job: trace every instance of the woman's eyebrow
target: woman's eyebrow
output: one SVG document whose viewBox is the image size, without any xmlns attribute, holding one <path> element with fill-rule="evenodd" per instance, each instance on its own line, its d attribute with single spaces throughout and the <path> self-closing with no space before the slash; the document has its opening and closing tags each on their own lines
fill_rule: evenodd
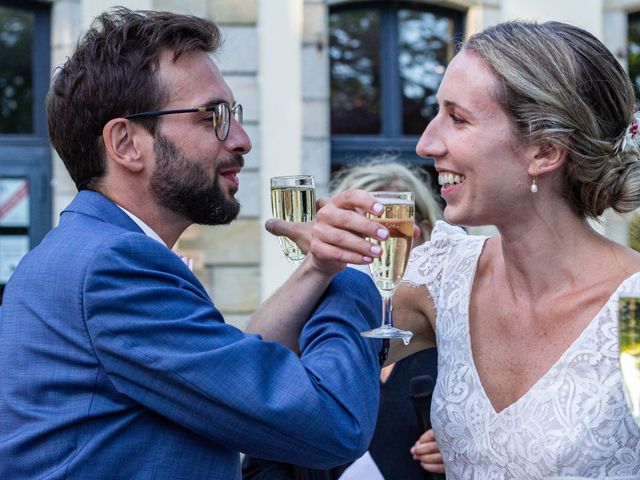
<svg viewBox="0 0 640 480">
<path fill-rule="evenodd" d="M 457 103 L 453 101 L 445 99 L 444 101 L 443 99 L 442 105 L 449 108 L 453 107 L 458 109 L 465 113 L 471 113 L 469 110 Z"/>
</svg>

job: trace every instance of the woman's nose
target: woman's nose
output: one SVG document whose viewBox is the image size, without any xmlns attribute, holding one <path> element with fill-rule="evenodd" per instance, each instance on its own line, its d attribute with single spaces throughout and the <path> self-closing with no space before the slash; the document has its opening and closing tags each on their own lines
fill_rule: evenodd
<svg viewBox="0 0 640 480">
<path fill-rule="evenodd" d="M 416 152 L 419 156 L 424 158 L 433 157 L 442 157 L 446 152 L 446 147 L 438 132 L 435 118 L 434 120 L 429 123 L 422 134 L 416 146 Z"/>
</svg>

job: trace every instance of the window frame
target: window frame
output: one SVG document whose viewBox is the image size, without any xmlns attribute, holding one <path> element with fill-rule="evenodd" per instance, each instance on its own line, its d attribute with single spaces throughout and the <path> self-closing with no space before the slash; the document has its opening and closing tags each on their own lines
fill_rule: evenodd
<svg viewBox="0 0 640 480">
<path fill-rule="evenodd" d="M 630 52 L 630 43 L 629 32 L 631 23 L 636 23 L 640 24 L 640 10 L 637 11 L 629 12 L 627 16 L 627 30 L 626 34 L 627 40 L 627 58 L 629 58 Z M 629 76 L 634 88 L 635 93 L 637 98 L 640 98 L 640 85 L 637 85 L 634 80 L 631 76 L 631 72 L 628 71 Z M 640 37 L 639 39 L 638 39 L 640 44 Z M 627 66 L 630 67 L 630 65 Z"/>
<path fill-rule="evenodd" d="M 331 168 L 338 168 L 359 162 L 373 154 L 384 152 L 397 154 L 400 160 L 423 166 L 433 166 L 433 160 L 429 158 L 421 158 L 414 151 L 420 135 L 405 135 L 403 131 L 401 79 L 398 63 L 398 10 L 407 9 L 450 17 L 454 24 L 454 49 L 458 50 L 458 45 L 463 38 L 466 11 L 457 9 L 412 1 L 391 1 L 382 3 L 374 1 L 358 1 L 333 4 L 329 6 L 329 15 L 346 11 L 374 9 L 380 12 L 379 53 L 379 63 L 381 123 L 381 133 L 373 135 L 330 134 Z"/>
<path fill-rule="evenodd" d="M 0 177 L 25 178 L 29 183 L 30 204 L 28 233 L 30 248 L 34 248 L 52 227 L 52 206 L 51 178 L 52 174 L 51 155 L 51 147 L 49 143 L 45 110 L 45 101 L 49 84 L 51 59 L 51 4 L 29 0 L 0 0 L 0 6 L 28 12 L 34 14 L 34 32 L 32 42 L 33 101 L 32 105 L 33 123 L 32 133 L 16 134 L 0 133 Z"/>
<path fill-rule="evenodd" d="M 34 26 L 34 33 L 32 45 L 33 99 L 32 107 L 33 129 L 32 133 L 24 134 L 7 134 L 0 132 L 0 142 L 5 143 L 9 142 L 17 144 L 32 144 L 35 139 L 47 138 L 47 127 L 45 118 L 44 105 L 49 84 L 50 72 L 50 48 L 51 44 L 50 11 L 50 5 L 32 0 L 0 0 L 0 6 L 29 12 L 34 14 L 35 21 Z"/>
</svg>

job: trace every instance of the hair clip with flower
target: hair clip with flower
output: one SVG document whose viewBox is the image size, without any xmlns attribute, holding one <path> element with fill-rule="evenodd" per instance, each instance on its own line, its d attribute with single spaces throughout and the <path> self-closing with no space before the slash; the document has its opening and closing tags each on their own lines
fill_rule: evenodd
<svg viewBox="0 0 640 480">
<path fill-rule="evenodd" d="M 616 154 L 626 151 L 629 146 L 632 146 L 640 150 L 640 111 L 638 111 L 638 107 L 636 104 L 632 119 L 621 138 L 615 143 L 614 150 Z"/>
</svg>

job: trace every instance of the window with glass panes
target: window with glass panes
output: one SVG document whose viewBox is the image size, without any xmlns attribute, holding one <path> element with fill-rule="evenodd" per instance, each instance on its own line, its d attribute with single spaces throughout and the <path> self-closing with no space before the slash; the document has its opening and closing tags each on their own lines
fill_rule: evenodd
<svg viewBox="0 0 640 480">
<path fill-rule="evenodd" d="M 44 102 L 50 78 L 50 4 L 28 0 L 0 0 L 0 304 L 4 287 L 20 259 L 37 244 L 51 227 L 51 151 L 47 137 Z"/>
<path fill-rule="evenodd" d="M 334 170 L 382 153 L 390 154 L 402 160 L 427 166 L 433 163 L 428 159 L 419 159 L 414 150 L 420 135 L 437 110 L 436 93 L 446 66 L 453 56 L 462 37 L 463 12 L 416 2 L 395 2 L 357 2 L 337 5 L 331 8 L 329 17 L 330 39 L 331 144 L 332 166 Z"/>
<path fill-rule="evenodd" d="M 640 98 L 640 12 L 629 14 L 628 21 L 628 72 L 633 83 L 636 94 L 636 98 Z"/>
</svg>

